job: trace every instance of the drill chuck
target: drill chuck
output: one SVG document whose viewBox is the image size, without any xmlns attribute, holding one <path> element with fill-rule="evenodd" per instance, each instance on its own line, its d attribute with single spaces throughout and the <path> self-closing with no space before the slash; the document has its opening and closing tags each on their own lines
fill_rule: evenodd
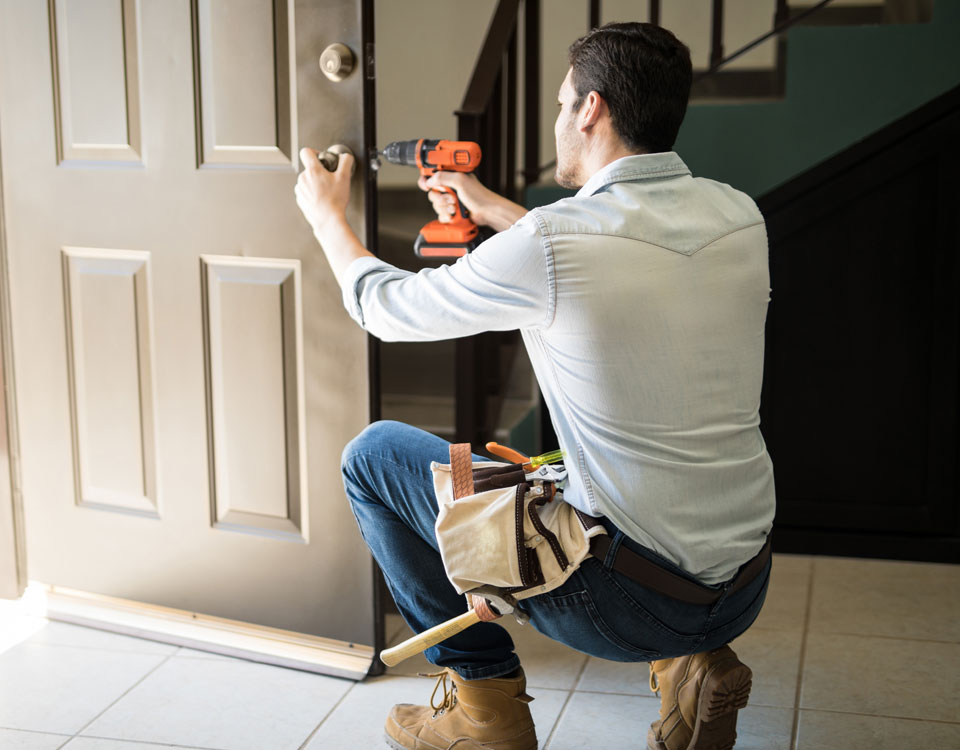
<svg viewBox="0 0 960 750">
<path fill-rule="evenodd" d="M 424 154 L 436 147 L 439 141 L 423 139 L 392 142 L 381 151 L 382 155 L 388 162 L 403 166 L 420 167 L 417 156 L 419 146 Z"/>
</svg>

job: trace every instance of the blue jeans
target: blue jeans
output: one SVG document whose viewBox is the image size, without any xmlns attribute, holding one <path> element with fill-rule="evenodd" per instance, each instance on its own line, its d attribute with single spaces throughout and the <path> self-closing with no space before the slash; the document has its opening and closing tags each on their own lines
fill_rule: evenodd
<svg viewBox="0 0 960 750">
<path fill-rule="evenodd" d="M 614 661 L 643 662 L 709 650 L 727 643 L 745 631 L 759 614 L 768 586 L 770 566 L 744 587 L 730 594 L 730 581 L 716 586 L 721 596 L 711 605 L 688 604 L 651 590 L 610 568 L 612 559 L 621 544 L 680 576 L 696 580 L 654 552 L 634 542 L 604 519 L 612 544 L 606 560 L 588 557 L 563 585 L 547 593 L 521 601 L 520 606 L 538 631 L 581 652 Z M 448 442 L 411 426 L 385 420 L 371 425 L 345 447 L 341 463 L 346 492 L 363 536 L 382 571 L 401 615 L 415 633 L 466 612 L 466 601 L 447 580 L 434 532 L 437 509 L 430 468 L 431 461 L 449 463 Z M 479 623 L 427 650 L 424 656 L 435 665 L 452 668 L 467 680 L 502 676 L 514 672 L 519 665 L 510 634 L 497 623 Z"/>
</svg>

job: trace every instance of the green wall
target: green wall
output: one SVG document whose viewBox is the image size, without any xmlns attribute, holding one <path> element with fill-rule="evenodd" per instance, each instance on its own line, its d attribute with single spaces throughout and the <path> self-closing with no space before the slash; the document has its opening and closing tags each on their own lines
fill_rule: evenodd
<svg viewBox="0 0 960 750">
<path fill-rule="evenodd" d="M 907 114 L 960 83 L 960 0 L 936 0 L 932 22 L 926 24 L 822 27 L 796 27 L 788 32 L 786 99 L 771 102 L 690 105 L 675 148 L 695 175 L 727 182 L 755 198 Z M 525 199 L 528 208 L 549 203 L 574 193 L 555 186 L 532 186 Z"/>
<path fill-rule="evenodd" d="M 797 27 L 788 32 L 786 99 L 763 103 L 690 105 L 675 148 L 696 175 L 720 180 L 757 197 L 910 112 L 960 83 L 960 0 L 937 0 L 931 24 L 829 27 Z"/>
</svg>

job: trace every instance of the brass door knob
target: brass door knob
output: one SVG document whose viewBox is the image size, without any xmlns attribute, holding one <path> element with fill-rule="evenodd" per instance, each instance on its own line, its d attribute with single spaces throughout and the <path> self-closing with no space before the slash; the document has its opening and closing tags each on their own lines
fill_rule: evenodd
<svg viewBox="0 0 960 750">
<path fill-rule="evenodd" d="M 332 81 L 337 82 L 342 80 L 350 74 L 355 66 L 355 57 L 352 51 L 345 45 L 338 42 L 328 46 L 321 55 L 319 62 L 320 67 L 324 75 Z"/>
</svg>

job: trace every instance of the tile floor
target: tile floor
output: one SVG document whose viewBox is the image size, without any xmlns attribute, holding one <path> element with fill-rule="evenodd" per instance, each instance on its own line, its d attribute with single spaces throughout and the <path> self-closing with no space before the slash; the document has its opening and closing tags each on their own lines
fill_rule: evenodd
<svg viewBox="0 0 960 750">
<path fill-rule="evenodd" d="M 1 602 L 0 607 L 0 749 L 5 750 L 114 750 L 318 750 L 322 748 L 382 748 L 382 721 L 393 702 L 426 702 L 434 680 L 415 676 L 429 667 L 422 658 L 409 660 L 385 676 L 358 683 L 254 663 L 46 620 L 30 613 L 26 603 Z M 755 674 L 751 703 L 739 718 L 739 750 L 906 750 L 960 750 L 960 566 L 777 555 L 768 602 L 754 627 L 733 645 Z M 644 748 L 647 725 L 656 718 L 659 701 L 648 692 L 646 666 L 620 664 L 593 659 L 547 640 L 528 627 L 510 626 L 527 673 L 541 748 L 555 750 Z M 409 633 L 398 617 L 388 623 L 394 644 Z"/>
</svg>

